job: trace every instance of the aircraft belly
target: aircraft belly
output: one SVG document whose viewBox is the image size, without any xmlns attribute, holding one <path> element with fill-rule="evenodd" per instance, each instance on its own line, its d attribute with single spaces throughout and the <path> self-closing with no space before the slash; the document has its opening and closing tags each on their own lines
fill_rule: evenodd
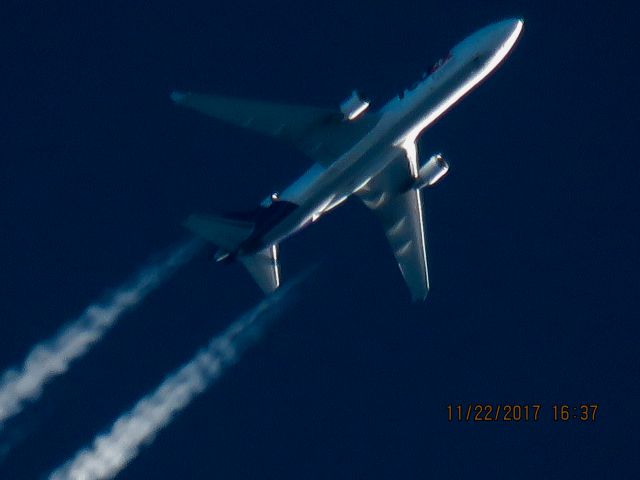
<svg viewBox="0 0 640 480">
<path fill-rule="evenodd" d="M 329 168 L 320 171 L 315 165 L 282 193 L 280 199 L 295 203 L 298 207 L 283 219 L 268 232 L 263 235 L 262 244 L 267 245 L 276 244 L 300 230 L 345 200 L 359 187 L 365 184 L 373 176 L 381 170 L 394 157 L 394 153 L 390 147 L 372 149 L 360 158 L 350 158 L 346 155 Z"/>
<path fill-rule="evenodd" d="M 398 149 L 406 137 L 413 136 L 417 125 L 422 129 L 426 128 L 438 117 L 432 115 L 447 99 L 473 67 L 469 66 L 462 71 L 431 86 L 428 91 L 423 93 L 415 92 L 415 96 L 410 93 L 404 108 L 399 111 L 388 111 L 371 132 L 327 168 L 316 163 L 302 176 L 281 194 L 280 198 L 298 205 L 296 209 L 283 219 L 268 232 L 264 234 L 261 243 L 265 245 L 276 244 L 316 220 L 323 214 L 343 201 L 355 191 L 384 169 L 398 154 Z M 425 119 L 430 117 L 431 121 L 425 124 Z"/>
</svg>

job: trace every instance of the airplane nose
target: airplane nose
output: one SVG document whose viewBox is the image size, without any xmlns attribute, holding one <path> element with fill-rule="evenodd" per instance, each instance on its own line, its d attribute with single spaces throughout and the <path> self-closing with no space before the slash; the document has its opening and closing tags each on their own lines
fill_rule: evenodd
<svg viewBox="0 0 640 480">
<path fill-rule="evenodd" d="M 477 31 L 457 45 L 453 50 L 454 56 L 479 55 L 483 57 L 491 58 L 497 53 L 504 55 L 513 47 L 522 30 L 524 22 L 521 18 L 510 18 L 489 25 Z"/>
<path fill-rule="evenodd" d="M 512 34 L 516 39 L 520 33 L 524 24 L 523 19 L 519 18 L 511 18 L 498 22 L 491 26 L 493 36 L 497 39 L 501 39 L 503 43 L 512 37 Z"/>
<path fill-rule="evenodd" d="M 479 48 L 492 56 L 497 54 L 503 57 L 513 47 L 522 30 L 524 22 L 521 18 L 512 18 L 497 22 L 484 28 L 481 35 L 484 39 L 479 42 Z"/>
<path fill-rule="evenodd" d="M 524 24 L 521 18 L 508 18 L 510 19 L 500 21 L 486 27 L 486 35 L 487 45 L 495 48 L 500 45 L 502 45 L 509 41 L 514 42 L 519 36 Z"/>
</svg>

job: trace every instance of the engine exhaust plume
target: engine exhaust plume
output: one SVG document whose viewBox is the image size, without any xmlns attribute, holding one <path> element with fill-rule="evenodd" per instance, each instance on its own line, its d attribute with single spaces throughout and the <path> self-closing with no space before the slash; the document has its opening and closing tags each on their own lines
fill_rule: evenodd
<svg viewBox="0 0 640 480">
<path fill-rule="evenodd" d="M 27 356 L 22 366 L 10 369 L 0 376 L 0 432 L 7 420 L 21 412 L 26 404 L 36 400 L 40 395 L 45 384 L 67 371 L 71 363 L 85 354 L 115 325 L 122 315 L 140 304 L 150 292 L 155 289 L 179 267 L 184 264 L 196 253 L 200 246 L 200 242 L 193 240 L 174 249 L 165 257 L 143 268 L 134 278 L 117 289 L 102 302 L 92 304 L 76 319 L 62 326 L 55 336 L 34 346 Z"/>
<path fill-rule="evenodd" d="M 294 285 L 301 281 L 298 279 L 280 288 L 234 322 L 221 334 L 211 340 L 207 347 L 201 350 L 187 363 L 166 378 L 155 391 L 140 399 L 134 407 L 116 420 L 108 432 L 98 435 L 91 445 L 81 450 L 68 462 L 50 474 L 49 480 L 93 480 L 113 478 L 137 456 L 142 446 L 150 444 L 161 429 L 170 424 L 174 417 L 221 376 L 227 369 L 238 361 L 245 350 L 258 341 L 266 326 L 282 312 L 284 305 L 283 301 L 289 298 L 288 293 Z"/>
</svg>

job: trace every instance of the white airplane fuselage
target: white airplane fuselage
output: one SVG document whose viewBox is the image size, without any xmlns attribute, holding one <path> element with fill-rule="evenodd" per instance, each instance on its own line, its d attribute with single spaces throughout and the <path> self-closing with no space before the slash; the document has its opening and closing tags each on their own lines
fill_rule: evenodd
<svg viewBox="0 0 640 480">
<path fill-rule="evenodd" d="M 298 206 L 261 235 L 259 246 L 265 246 L 277 244 L 317 219 L 355 193 L 402 152 L 408 155 L 412 176 L 417 179 L 419 167 L 415 147 L 417 137 L 493 71 L 502 61 L 514 46 L 522 30 L 523 22 L 519 19 L 510 19 L 492 24 L 476 32 L 455 46 L 437 69 L 412 89 L 388 102 L 378 113 L 380 117 L 376 125 L 365 135 L 326 168 L 316 163 L 304 174 L 281 193 L 276 201 L 282 200 Z M 239 255 L 250 253 L 240 250 Z"/>
</svg>

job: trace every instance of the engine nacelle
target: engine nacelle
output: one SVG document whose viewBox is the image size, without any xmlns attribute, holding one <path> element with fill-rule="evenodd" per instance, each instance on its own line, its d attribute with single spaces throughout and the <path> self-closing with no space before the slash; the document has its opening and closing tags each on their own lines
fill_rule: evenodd
<svg viewBox="0 0 640 480">
<path fill-rule="evenodd" d="M 435 154 L 421 167 L 418 173 L 418 178 L 416 179 L 415 188 L 421 188 L 431 186 L 438 182 L 449 170 L 449 166 L 441 154 Z"/>
<path fill-rule="evenodd" d="M 368 101 L 361 99 L 357 91 L 355 89 L 349 98 L 343 101 L 340 105 L 340 109 L 344 116 L 344 119 L 350 121 L 355 119 L 361 115 L 368 108 L 370 104 Z"/>
</svg>

